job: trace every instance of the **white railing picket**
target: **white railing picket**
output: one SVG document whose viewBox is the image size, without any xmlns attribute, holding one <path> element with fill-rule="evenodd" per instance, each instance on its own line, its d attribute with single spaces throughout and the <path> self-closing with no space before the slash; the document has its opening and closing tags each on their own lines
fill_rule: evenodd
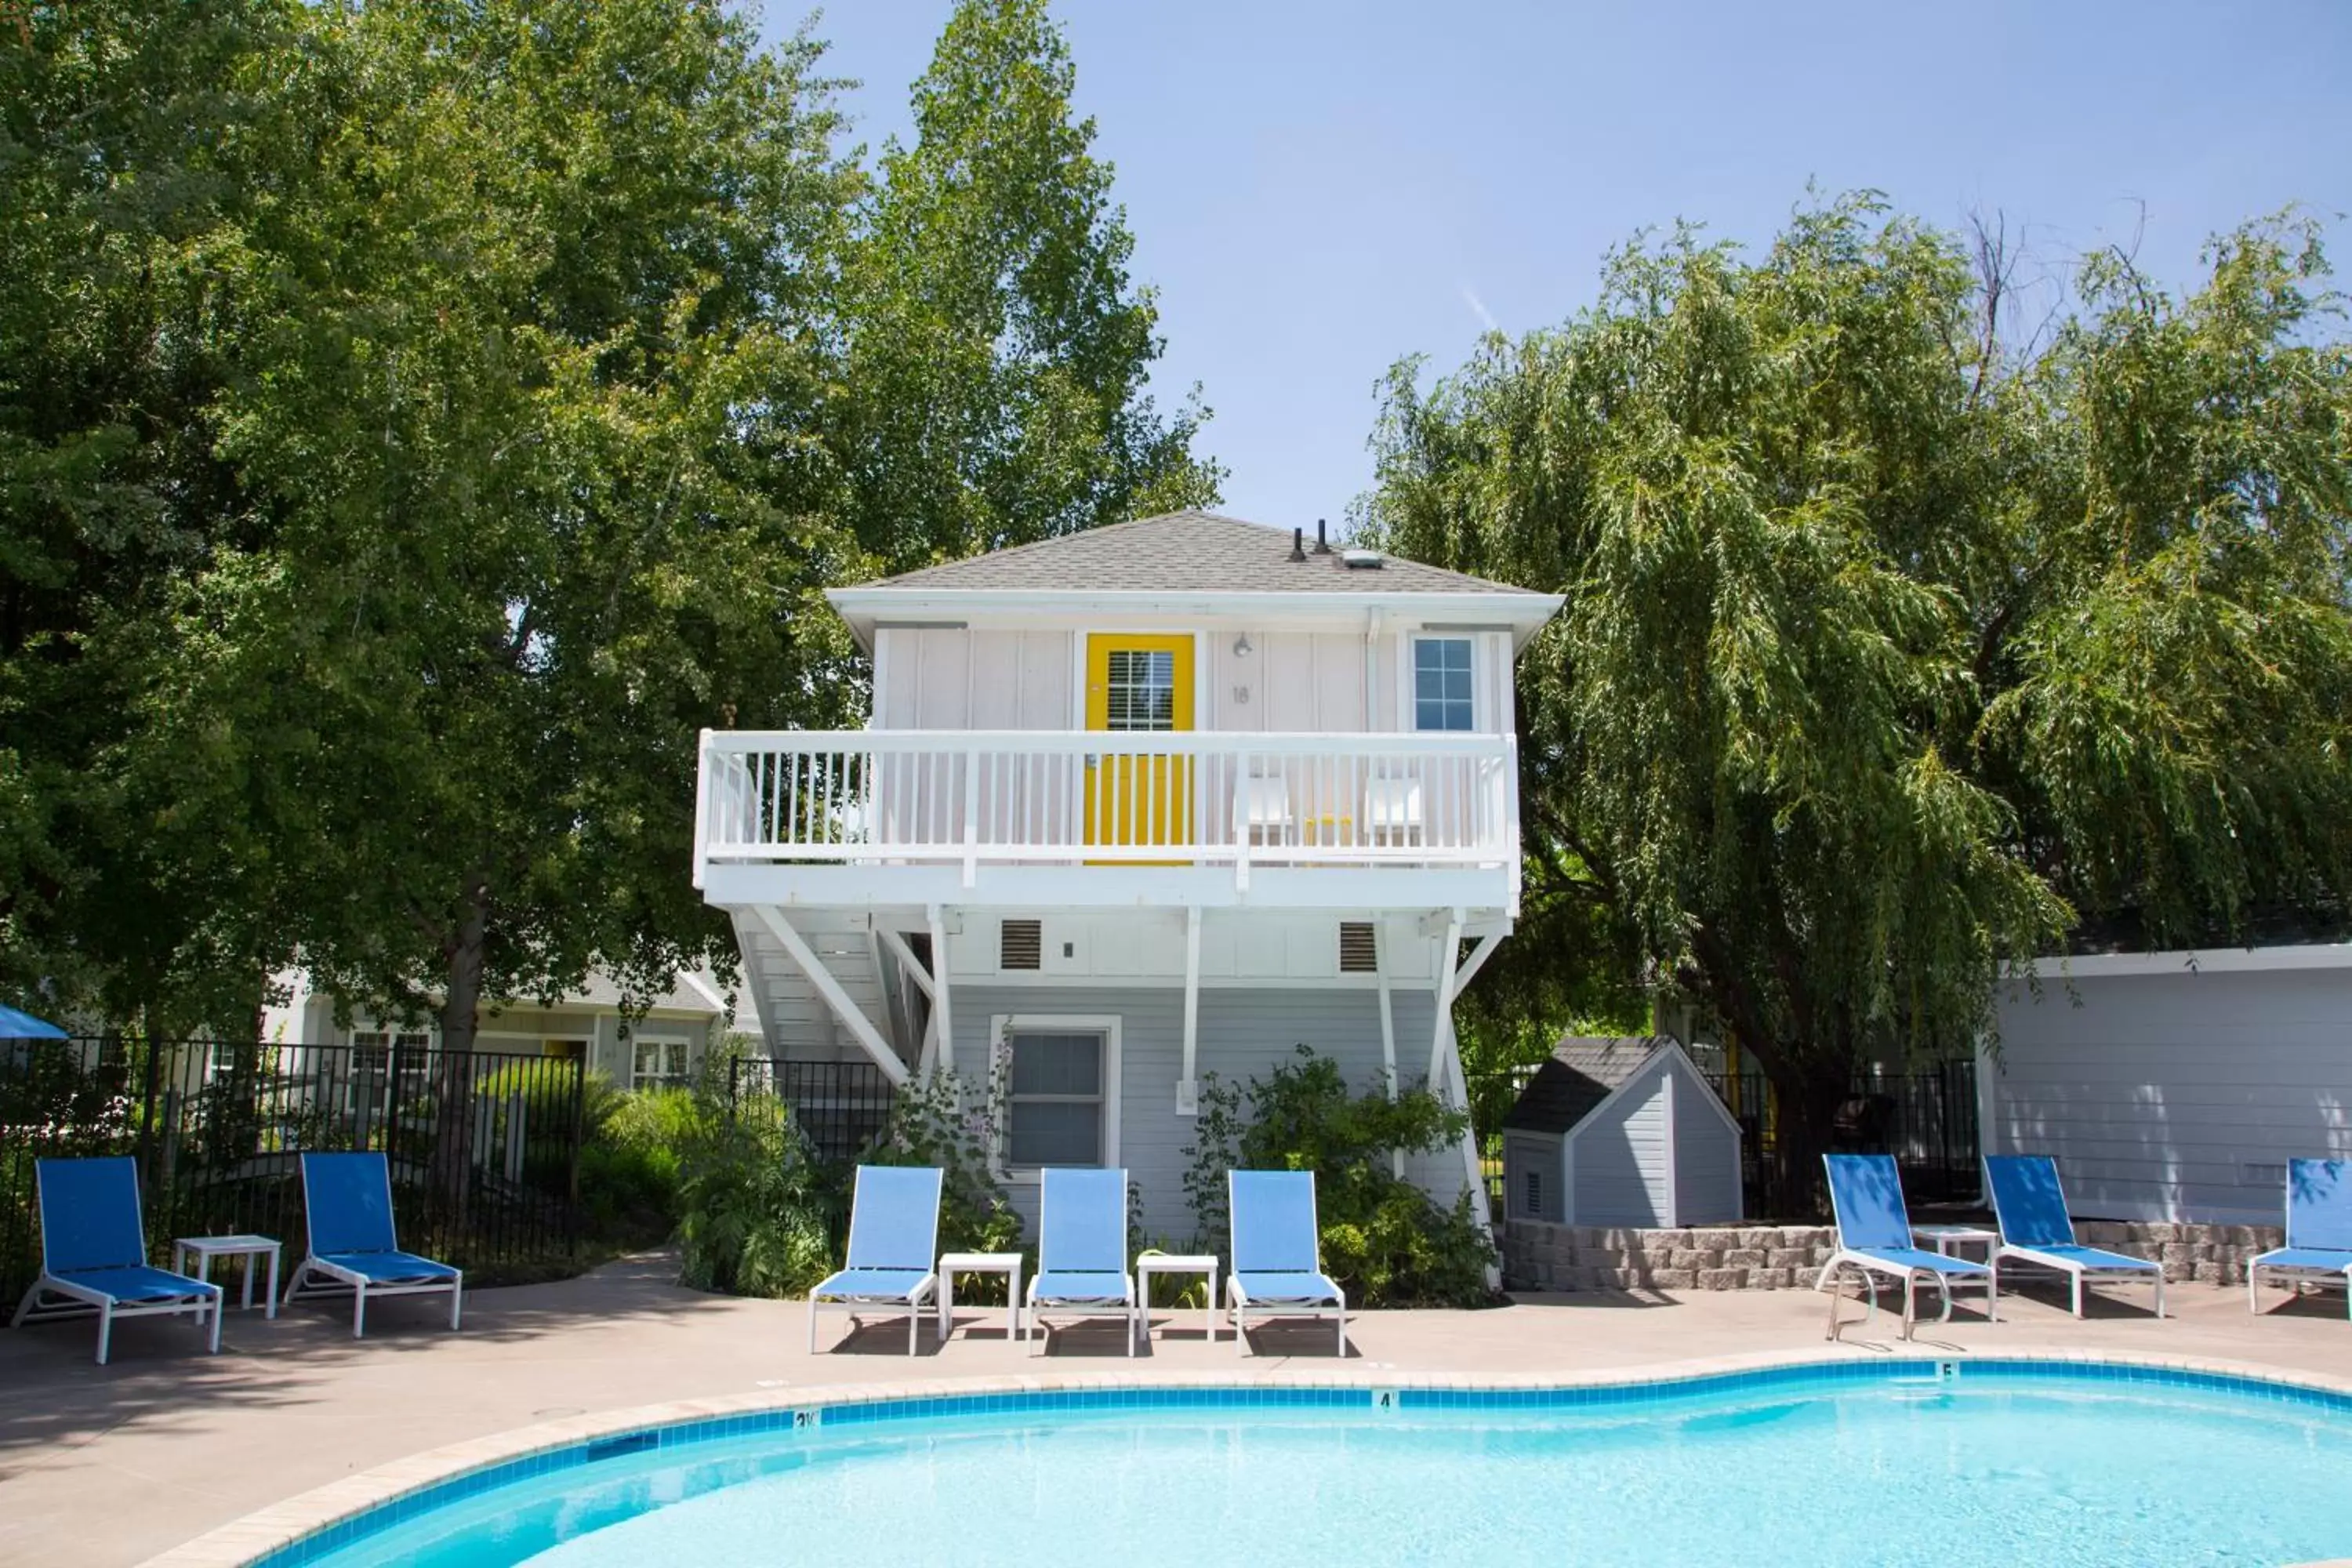
<svg viewBox="0 0 2352 1568">
<path fill-rule="evenodd" d="M 1174 861 L 1231 865 L 1244 884 L 1251 866 L 1515 866 L 1518 813 L 1515 738 L 1506 735 L 1386 733 L 1238 735 L 1197 731 L 1137 737 L 1089 731 L 860 731 L 840 732 L 710 732 L 700 748 L 696 868 L 716 862 L 865 861 L 959 865 L 968 880 L 984 862 L 1067 864 Z"/>
</svg>

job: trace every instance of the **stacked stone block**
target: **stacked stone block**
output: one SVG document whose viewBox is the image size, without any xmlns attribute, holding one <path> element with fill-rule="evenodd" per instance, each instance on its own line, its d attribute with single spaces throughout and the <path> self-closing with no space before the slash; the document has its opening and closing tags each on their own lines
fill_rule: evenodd
<svg viewBox="0 0 2352 1568">
<path fill-rule="evenodd" d="M 1506 1284 L 1510 1289 L 1532 1291 L 1572 1291 L 1602 1289 L 1726 1290 L 1809 1288 L 1835 1248 L 1831 1227 L 1804 1226 L 1748 1226 L 1670 1229 L 1612 1229 L 1512 1221 L 1500 1227 Z M 2081 1243 L 2159 1261 L 2168 1282 L 2242 1284 L 2246 1258 L 2282 1243 L 2276 1227 L 2158 1223 L 2082 1222 L 2076 1228 Z"/>
</svg>

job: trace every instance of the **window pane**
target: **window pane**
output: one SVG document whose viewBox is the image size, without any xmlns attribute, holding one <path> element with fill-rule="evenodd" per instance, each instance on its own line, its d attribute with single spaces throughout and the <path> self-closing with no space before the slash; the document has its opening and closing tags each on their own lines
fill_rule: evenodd
<svg viewBox="0 0 2352 1568">
<path fill-rule="evenodd" d="M 1091 1035 L 1022 1035 L 1013 1036 L 1010 1091 L 1013 1096 L 1052 1095 L 1101 1096 L 1101 1038 Z"/>
<path fill-rule="evenodd" d="M 1171 650 L 1113 650 L 1107 657 L 1106 725 L 1110 731 L 1169 731 L 1174 728 L 1174 661 Z"/>
<path fill-rule="evenodd" d="M 1101 1162 L 1101 1109 L 1098 1104 L 1059 1101 L 1015 1101 L 1008 1105 L 1008 1155 L 1011 1164 L 1024 1167 L 1053 1165 L 1099 1165 Z"/>
<path fill-rule="evenodd" d="M 1415 728 L 1425 731 L 1468 731 L 1474 728 L 1472 645 L 1468 638 L 1421 638 L 1414 641 L 1414 666 Z"/>
</svg>

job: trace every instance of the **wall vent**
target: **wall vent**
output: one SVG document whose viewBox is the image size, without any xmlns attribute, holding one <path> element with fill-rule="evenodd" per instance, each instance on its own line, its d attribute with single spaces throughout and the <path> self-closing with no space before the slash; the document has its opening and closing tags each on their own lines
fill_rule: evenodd
<svg viewBox="0 0 2352 1568">
<path fill-rule="evenodd" d="M 1042 942 L 1042 922 L 1038 920 L 1008 920 L 1001 921 L 1000 968 L 1006 971 L 1035 971 L 1041 968 Z"/>
<path fill-rule="evenodd" d="M 1542 1173 L 1540 1167 L 1531 1166 L 1522 1171 L 1522 1210 L 1528 1217 L 1540 1219 L 1545 1217 Z"/>
<path fill-rule="evenodd" d="M 1344 973 L 1375 973 L 1378 968 L 1374 925 L 1368 921 L 1341 921 L 1339 927 L 1339 971 Z"/>
</svg>

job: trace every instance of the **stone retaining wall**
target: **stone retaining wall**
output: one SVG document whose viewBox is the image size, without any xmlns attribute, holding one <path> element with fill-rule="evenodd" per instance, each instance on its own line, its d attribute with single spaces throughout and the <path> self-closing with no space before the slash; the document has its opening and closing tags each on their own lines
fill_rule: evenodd
<svg viewBox="0 0 2352 1568">
<path fill-rule="evenodd" d="M 1579 1227 L 1511 1220 L 1500 1227 L 1506 1286 L 1523 1290 L 1589 1290 L 1592 1289 L 1723 1290 L 1809 1288 L 1834 1248 L 1834 1233 L 1830 1227 L 1748 1226 L 1652 1230 Z M 2084 1221 L 2075 1227 L 2081 1243 L 2162 1262 L 2168 1282 L 2243 1283 L 2245 1258 L 2282 1244 L 2276 1227 L 2161 1223 Z"/>
</svg>

